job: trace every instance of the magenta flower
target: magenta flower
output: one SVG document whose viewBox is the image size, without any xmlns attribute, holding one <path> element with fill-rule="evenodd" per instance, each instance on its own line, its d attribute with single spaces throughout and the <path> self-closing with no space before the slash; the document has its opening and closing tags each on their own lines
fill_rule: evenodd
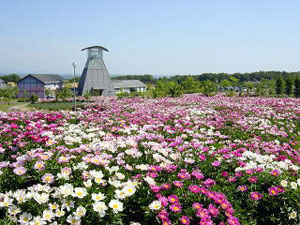
<svg viewBox="0 0 300 225">
<path fill-rule="evenodd" d="M 217 217 L 219 213 L 219 211 L 214 205 L 210 204 L 209 205 L 208 210 L 210 214 L 214 217 Z"/>
<path fill-rule="evenodd" d="M 178 203 L 179 200 L 177 196 L 175 195 L 171 195 L 168 197 L 168 201 L 171 203 Z"/>
<path fill-rule="evenodd" d="M 197 202 L 194 202 L 192 206 L 194 209 L 198 210 L 202 208 L 203 206 L 203 205 Z"/>
<path fill-rule="evenodd" d="M 245 185 L 240 185 L 238 188 L 239 191 L 244 192 L 248 190 L 247 186 Z"/>
<path fill-rule="evenodd" d="M 181 181 L 174 181 L 173 183 L 175 186 L 179 188 L 183 187 L 183 182 Z"/>
<path fill-rule="evenodd" d="M 277 187 L 270 187 L 272 188 L 268 188 L 269 194 L 270 195 L 274 196 L 272 195 L 278 195 L 279 193 L 279 191 Z"/>
<path fill-rule="evenodd" d="M 258 200 L 262 199 L 263 195 L 257 192 L 251 192 L 250 194 L 250 198 L 254 200 Z"/>
<path fill-rule="evenodd" d="M 195 185 L 190 185 L 188 188 L 188 190 L 194 193 L 199 193 L 201 189 L 200 188 L 199 186 Z"/>
<path fill-rule="evenodd" d="M 273 170 L 269 173 L 273 176 L 278 176 L 280 173 L 280 171 L 278 170 Z"/>
<path fill-rule="evenodd" d="M 174 203 L 176 204 L 173 204 L 169 206 L 171 211 L 176 212 L 180 212 L 182 208 L 180 204 L 178 203 Z"/>
<path fill-rule="evenodd" d="M 217 161 L 212 162 L 212 164 L 211 165 L 215 167 L 219 167 L 221 164 L 221 162 L 217 160 Z"/>
<path fill-rule="evenodd" d="M 180 219 L 181 224 L 187 225 L 190 224 L 190 220 L 189 217 L 185 216 L 182 216 Z"/>
<path fill-rule="evenodd" d="M 257 183 L 258 179 L 257 177 L 253 176 L 251 177 L 249 177 L 248 180 L 249 181 L 252 183 Z"/>
</svg>

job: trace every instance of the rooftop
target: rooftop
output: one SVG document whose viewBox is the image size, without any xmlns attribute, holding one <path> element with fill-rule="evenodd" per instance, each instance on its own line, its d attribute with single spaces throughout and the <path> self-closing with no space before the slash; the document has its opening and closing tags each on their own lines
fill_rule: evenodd
<svg viewBox="0 0 300 225">
<path fill-rule="evenodd" d="M 105 48 L 101 46 L 91 46 L 89 47 L 84 48 L 80 51 L 88 50 L 89 49 L 96 48 L 104 50 L 108 52 L 108 49 Z"/>
<path fill-rule="evenodd" d="M 142 82 L 139 80 L 113 80 L 112 78 L 112 81 L 114 88 L 128 88 L 133 87 L 131 88 L 140 87 L 146 87 L 146 85 Z"/>
<path fill-rule="evenodd" d="M 54 83 L 58 83 L 63 82 L 64 78 L 63 79 L 60 75 L 56 74 L 28 74 L 28 75 L 21 79 L 19 82 L 28 77 L 29 76 L 31 76 L 39 80 L 45 84 Z"/>
</svg>

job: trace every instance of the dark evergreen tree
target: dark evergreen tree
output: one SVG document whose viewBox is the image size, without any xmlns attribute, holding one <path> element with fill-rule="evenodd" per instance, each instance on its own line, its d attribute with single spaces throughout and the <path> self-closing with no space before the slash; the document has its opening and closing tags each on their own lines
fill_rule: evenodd
<svg viewBox="0 0 300 225">
<path fill-rule="evenodd" d="M 284 92 L 284 82 L 281 76 L 277 78 L 276 83 L 276 94 L 278 95 L 282 95 Z"/>
<path fill-rule="evenodd" d="M 295 86 L 294 91 L 294 95 L 296 98 L 300 98 L 300 78 L 299 77 L 295 79 L 294 86 Z"/>
<path fill-rule="evenodd" d="M 286 79 L 285 84 L 286 84 L 285 87 L 285 94 L 289 96 L 291 96 L 293 93 L 293 89 L 292 91 L 293 87 L 293 81 L 290 77 Z"/>
</svg>

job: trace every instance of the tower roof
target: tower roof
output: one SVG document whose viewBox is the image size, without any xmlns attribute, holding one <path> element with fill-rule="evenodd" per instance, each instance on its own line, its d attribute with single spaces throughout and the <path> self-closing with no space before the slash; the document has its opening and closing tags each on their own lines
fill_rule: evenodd
<svg viewBox="0 0 300 225">
<path fill-rule="evenodd" d="M 104 50 L 108 52 L 108 49 L 105 48 L 101 46 L 91 46 L 89 47 L 84 48 L 80 51 L 82 51 L 94 48 L 98 48 Z"/>
</svg>

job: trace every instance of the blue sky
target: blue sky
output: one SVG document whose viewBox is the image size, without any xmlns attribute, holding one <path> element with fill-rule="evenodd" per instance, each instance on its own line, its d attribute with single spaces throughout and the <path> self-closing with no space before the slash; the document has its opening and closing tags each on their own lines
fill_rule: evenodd
<svg viewBox="0 0 300 225">
<path fill-rule="evenodd" d="M 155 75 L 198 74 L 206 72 L 249 72 L 261 70 L 300 71 L 300 1 L 296 0 L 124 0 L 112 0 L 108 1 L 94 0 L 0 0 L 0 73 L 56 73 L 65 74 L 72 73 L 71 63 L 75 60 L 78 64 L 77 74 L 81 74 L 87 55 L 79 49 L 92 45 L 101 45 L 111 50 L 103 56 L 110 74 L 151 74 Z"/>
</svg>

